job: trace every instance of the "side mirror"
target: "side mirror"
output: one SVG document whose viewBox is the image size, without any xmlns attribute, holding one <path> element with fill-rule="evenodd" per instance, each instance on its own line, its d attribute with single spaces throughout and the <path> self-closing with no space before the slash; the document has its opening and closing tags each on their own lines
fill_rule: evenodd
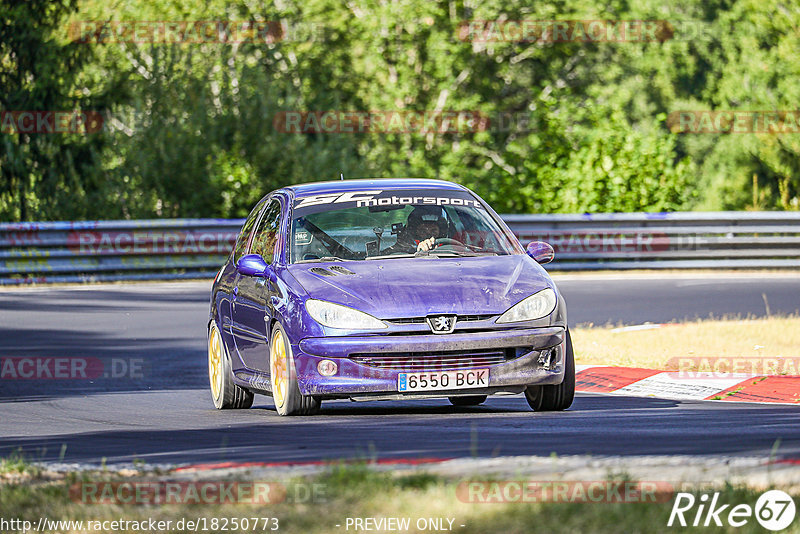
<svg viewBox="0 0 800 534">
<path fill-rule="evenodd" d="M 554 258 L 555 254 L 552 246 L 545 242 L 539 241 L 535 241 L 528 244 L 526 248 L 527 254 L 540 264 L 545 264 L 551 262 Z"/>
<path fill-rule="evenodd" d="M 248 276 L 265 277 L 269 269 L 267 264 L 260 254 L 247 254 L 240 258 L 236 265 L 237 270 L 240 274 Z"/>
</svg>

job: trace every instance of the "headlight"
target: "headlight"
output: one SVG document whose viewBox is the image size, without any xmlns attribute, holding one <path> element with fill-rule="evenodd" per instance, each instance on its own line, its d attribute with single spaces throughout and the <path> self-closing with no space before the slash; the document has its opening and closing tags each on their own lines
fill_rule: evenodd
<svg viewBox="0 0 800 534">
<path fill-rule="evenodd" d="M 557 298 L 553 289 L 548 288 L 538 292 L 531 296 L 526 298 L 509 309 L 502 316 L 496 320 L 496 323 L 509 323 L 539 319 L 551 313 L 555 309 Z"/>
<path fill-rule="evenodd" d="M 364 329 L 378 329 L 387 328 L 386 324 L 374 317 L 368 314 L 349 307 L 315 299 L 310 299 L 306 301 L 306 309 L 313 319 L 324 326 L 333 328 L 359 330 Z"/>
</svg>

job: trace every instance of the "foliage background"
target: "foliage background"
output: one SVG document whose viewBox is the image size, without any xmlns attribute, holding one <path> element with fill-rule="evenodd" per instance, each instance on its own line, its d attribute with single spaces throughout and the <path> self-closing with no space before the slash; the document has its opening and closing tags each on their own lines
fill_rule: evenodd
<svg viewBox="0 0 800 534">
<path fill-rule="evenodd" d="M 0 221 L 174 217 L 241 217 L 267 191 L 286 184 L 345 177 L 434 177 L 461 182 L 476 191 L 502 213 L 590 212 L 749 209 L 800 209 L 800 134 L 673 134 L 666 125 L 667 114 L 677 110 L 796 110 L 800 88 L 800 5 L 797 0 L 579 1 L 457 0 L 306 1 L 218 0 L 0 0 L 0 109 L 5 110 L 99 110 L 111 117 L 102 133 L 86 135 L 0 133 Z M 492 128 L 474 133 L 420 134 L 285 134 L 272 127 L 275 114 L 287 110 L 437 110 L 477 110 L 491 117 L 524 116 L 533 127 Z M 68 29 L 73 21 L 133 21 L 258 20 L 283 22 L 295 32 L 275 43 L 86 43 L 72 41 Z M 458 38 L 464 20 L 638 19 L 668 21 L 676 32 L 664 42 L 551 43 L 475 42 Z"/>
</svg>

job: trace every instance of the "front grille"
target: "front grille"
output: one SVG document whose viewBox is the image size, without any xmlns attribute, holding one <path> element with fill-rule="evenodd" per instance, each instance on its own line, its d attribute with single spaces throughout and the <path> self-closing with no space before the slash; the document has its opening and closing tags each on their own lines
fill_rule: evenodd
<svg viewBox="0 0 800 534">
<path fill-rule="evenodd" d="M 409 318 L 405 318 L 387 319 L 385 322 L 398 325 L 407 324 L 426 324 L 426 317 L 413 317 Z M 487 315 L 458 315 L 456 324 L 463 322 L 481 321 L 493 318 L 494 314 L 489 314 Z"/>
<path fill-rule="evenodd" d="M 458 321 L 463 322 L 476 321 L 480 321 L 490 319 L 495 315 L 490 314 L 488 315 L 464 315 L 458 316 Z"/>
<path fill-rule="evenodd" d="M 386 320 L 386 322 L 393 324 L 424 324 L 426 320 L 424 317 L 416 317 L 414 318 L 400 318 L 396 319 Z"/>
<path fill-rule="evenodd" d="M 522 353 L 513 347 L 503 349 L 491 349 L 468 351 L 445 351 L 386 353 L 354 353 L 349 356 L 351 360 L 362 365 L 384 369 L 411 371 L 424 371 L 453 370 L 477 368 L 500 364 L 514 359 Z"/>
</svg>

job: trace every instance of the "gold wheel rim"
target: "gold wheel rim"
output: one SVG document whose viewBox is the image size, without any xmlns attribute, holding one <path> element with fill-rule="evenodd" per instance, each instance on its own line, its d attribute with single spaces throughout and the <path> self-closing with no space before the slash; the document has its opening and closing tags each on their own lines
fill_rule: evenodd
<svg viewBox="0 0 800 534">
<path fill-rule="evenodd" d="M 273 395 L 276 406 L 281 407 L 284 405 L 288 388 L 288 384 L 289 380 L 287 362 L 288 361 L 284 337 L 280 331 L 277 329 L 273 337 L 270 361 L 270 374 L 272 390 Z"/>
<path fill-rule="evenodd" d="M 220 336 L 216 327 L 214 325 L 209 336 L 208 348 L 209 362 L 209 377 L 212 394 L 214 399 L 220 398 L 222 371 L 222 352 Z"/>
</svg>

